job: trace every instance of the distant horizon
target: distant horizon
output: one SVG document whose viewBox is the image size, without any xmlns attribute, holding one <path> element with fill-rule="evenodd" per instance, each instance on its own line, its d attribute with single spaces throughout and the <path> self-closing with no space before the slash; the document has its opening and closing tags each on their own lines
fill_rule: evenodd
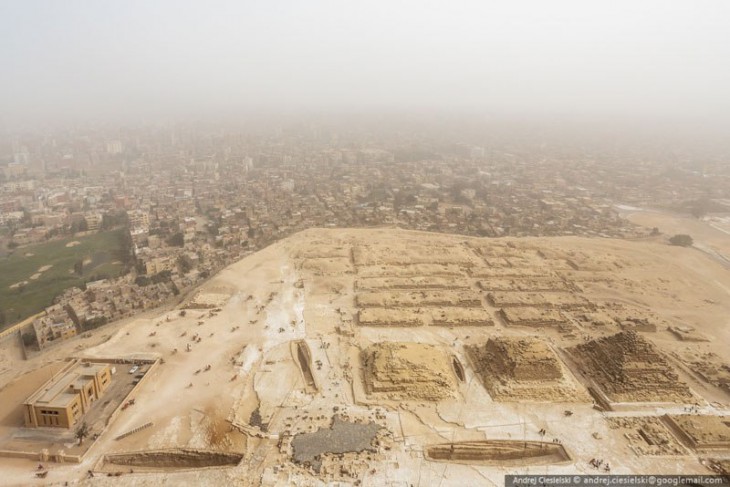
<svg viewBox="0 0 730 487">
<path fill-rule="evenodd" d="M 114 139 L 113 133 L 136 132 L 154 130 L 192 130 L 201 134 L 219 132 L 223 134 L 238 134 L 250 136 L 275 136 L 285 134 L 313 135 L 314 131 L 340 136 L 371 134 L 378 137 L 401 136 L 428 136 L 438 140 L 478 145 L 501 139 L 518 141 L 523 144 L 554 143 L 617 148 L 622 145 L 629 147 L 679 148 L 714 152 L 718 155 L 724 154 L 730 147 L 730 140 L 726 135 L 730 130 L 730 124 L 711 124 L 700 118 L 675 120 L 647 121 L 635 117 L 630 119 L 590 118 L 577 116 L 500 114 L 469 111 L 437 110 L 365 112 L 361 111 L 311 111 L 279 111 L 223 116 L 131 120 L 127 121 L 91 120 L 36 124 L 0 124 L 0 164 L 3 158 L 3 139 L 9 140 L 18 137 L 97 134 Z"/>
</svg>

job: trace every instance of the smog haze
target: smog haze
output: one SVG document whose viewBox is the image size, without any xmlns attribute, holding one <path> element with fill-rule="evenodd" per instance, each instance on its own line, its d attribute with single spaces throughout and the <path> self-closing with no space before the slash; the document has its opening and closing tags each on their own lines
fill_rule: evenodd
<svg viewBox="0 0 730 487">
<path fill-rule="evenodd" d="M 400 1 L 354 2 L 321 1 L 225 2 L 160 1 L 156 2 L 38 1 L 4 2 L 0 8 L 2 31 L 0 44 L 2 125 L 96 121 L 106 122 L 233 117 L 262 112 L 305 112 L 452 111 L 533 117 L 560 116 L 648 122 L 674 120 L 716 128 L 726 124 L 730 103 L 730 30 L 730 3 L 719 1 L 682 2 L 648 1 L 583 2 L 575 1 L 466 2 Z"/>
</svg>

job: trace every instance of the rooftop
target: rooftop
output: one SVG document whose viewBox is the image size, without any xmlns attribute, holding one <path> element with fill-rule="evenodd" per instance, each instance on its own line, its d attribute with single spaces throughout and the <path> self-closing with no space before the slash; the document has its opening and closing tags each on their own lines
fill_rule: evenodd
<svg viewBox="0 0 730 487">
<path fill-rule="evenodd" d="M 29 404 L 44 405 L 50 407 L 59 408 L 66 407 L 76 396 L 70 389 L 77 389 L 89 382 L 93 377 L 107 366 L 106 364 L 98 364 L 77 362 L 62 373 L 52 378 L 30 396 L 24 403 Z"/>
</svg>

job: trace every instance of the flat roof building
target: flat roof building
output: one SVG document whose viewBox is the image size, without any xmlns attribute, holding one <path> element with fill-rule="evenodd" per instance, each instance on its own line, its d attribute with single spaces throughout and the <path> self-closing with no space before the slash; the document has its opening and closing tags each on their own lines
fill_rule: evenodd
<svg viewBox="0 0 730 487">
<path fill-rule="evenodd" d="M 111 369 L 108 364 L 84 362 L 78 362 L 73 363 L 58 375 L 47 382 L 27 399 L 24 403 L 24 414 L 26 427 L 50 427 L 73 428 L 90 408 L 93 403 L 101 397 L 111 383 Z"/>
</svg>

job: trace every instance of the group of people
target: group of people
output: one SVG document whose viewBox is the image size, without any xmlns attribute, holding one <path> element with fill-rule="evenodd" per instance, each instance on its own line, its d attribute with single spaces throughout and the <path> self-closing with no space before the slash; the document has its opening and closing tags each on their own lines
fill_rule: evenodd
<svg viewBox="0 0 730 487">
<path fill-rule="evenodd" d="M 543 437 L 546 435 L 546 430 L 547 429 L 543 428 L 538 431 L 538 434 Z M 552 441 L 552 443 L 561 443 L 561 441 L 557 438 L 553 438 Z"/>
<path fill-rule="evenodd" d="M 610 472 L 610 467 L 608 462 L 604 463 L 604 459 L 596 459 L 594 458 L 589 461 L 590 465 L 597 469 L 600 469 L 602 465 L 605 472 Z"/>
</svg>

